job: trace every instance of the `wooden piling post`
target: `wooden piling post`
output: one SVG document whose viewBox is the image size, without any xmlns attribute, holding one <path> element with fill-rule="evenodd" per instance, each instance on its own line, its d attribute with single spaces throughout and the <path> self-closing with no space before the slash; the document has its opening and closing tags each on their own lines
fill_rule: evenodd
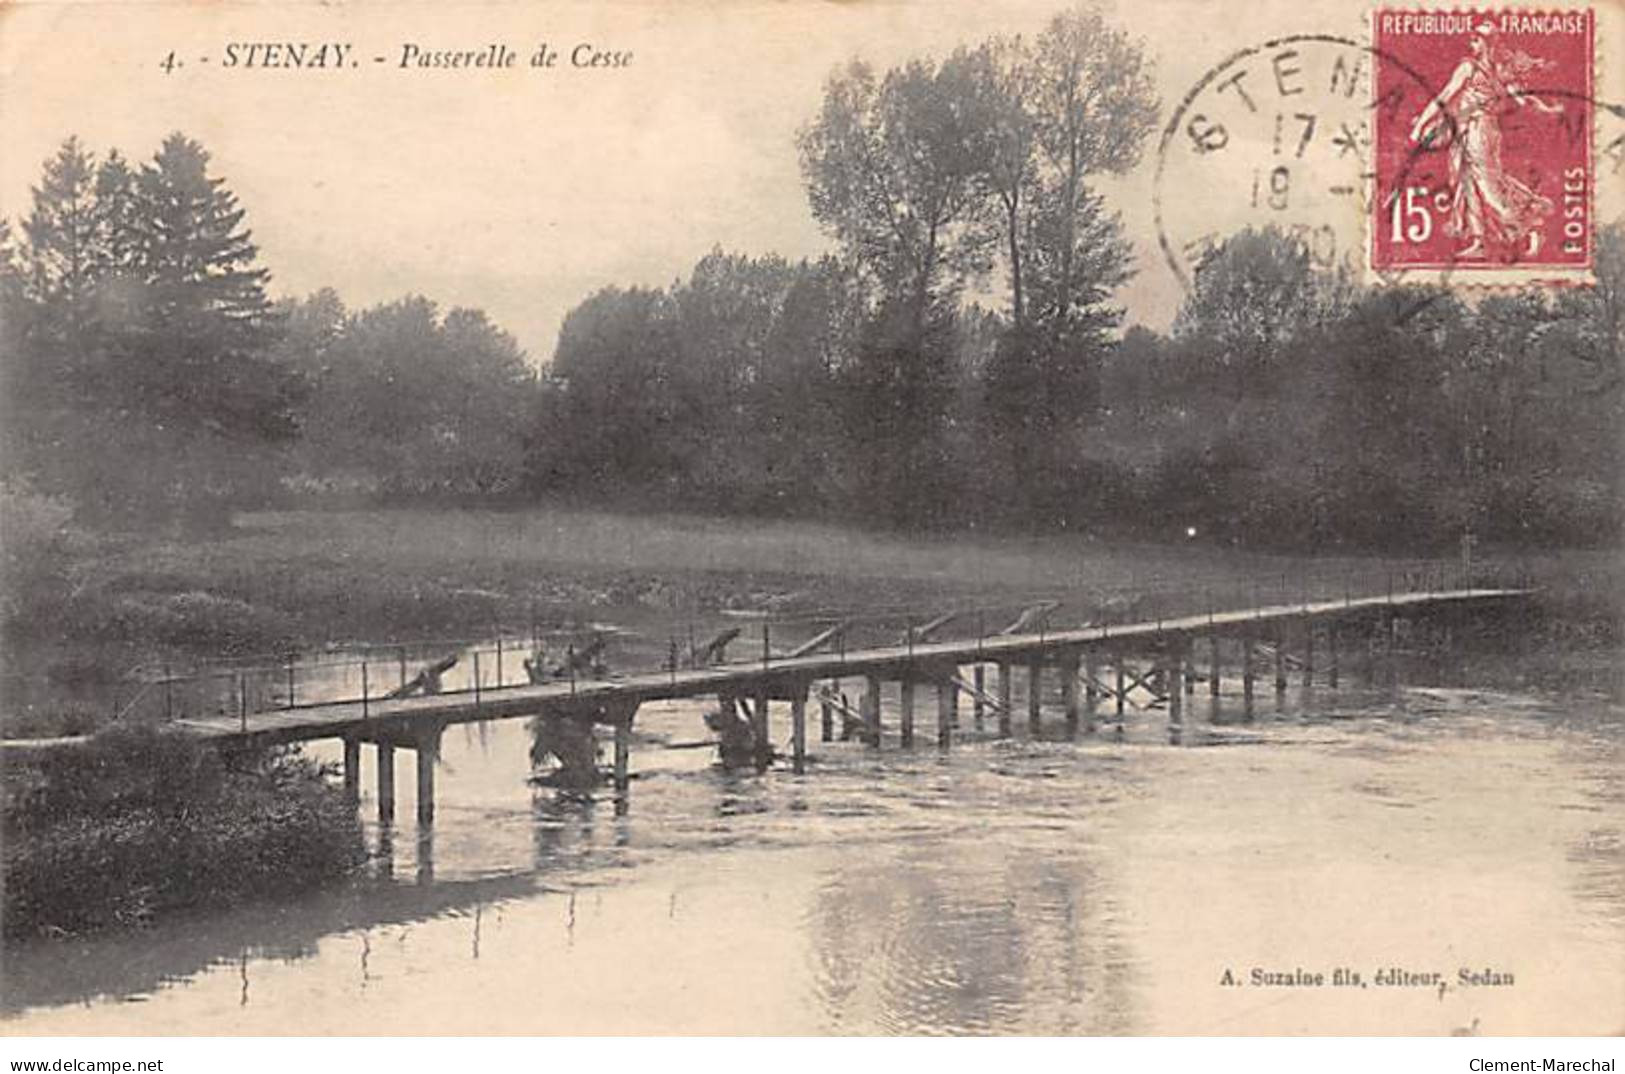
<svg viewBox="0 0 1625 1074">
<path fill-rule="evenodd" d="M 869 742 L 872 747 L 881 747 L 883 730 L 881 705 L 883 681 L 876 675 L 871 674 L 866 677 L 866 690 L 863 704 Z"/>
<path fill-rule="evenodd" d="M 901 718 L 900 737 L 902 746 L 907 747 L 912 746 L 914 741 L 915 707 L 915 683 L 912 676 L 905 676 L 900 683 L 900 698 Z"/>
<path fill-rule="evenodd" d="M 1334 620 L 1328 624 L 1327 631 L 1328 664 L 1328 676 L 1329 686 L 1333 689 L 1337 689 L 1339 684 L 1338 632 L 1336 624 Z"/>
<path fill-rule="evenodd" d="M 614 725 L 614 791 L 617 796 L 625 797 L 629 789 L 630 773 L 629 767 L 631 746 L 632 711 L 618 715 Z M 759 695 L 758 706 L 762 710 L 765 721 L 765 709 Z"/>
<path fill-rule="evenodd" d="M 804 773 L 806 765 L 806 689 L 798 686 L 792 698 L 791 706 L 793 771 L 798 774 Z"/>
<path fill-rule="evenodd" d="M 1035 733 L 1039 731 L 1041 724 L 1041 700 L 1043 680 L 1043 664 L 1041 655 L 1035 654 L 1030 659 L 1028 671 L 1029 685 L 1028 710 L 1030 730 Z"/>
<path fill-rule="evenodd" d="M 1287 686 L 1286 651 L 1286 635 L 1284 629 L 1276 631 L 1274 639 L 1275 643 L 1274 660 L 1274 686 L 1277 694 L 1285 693 Z"/>
<path fill-rule="evenodd" d="M 821 741 L 825 743 L 833 742 L 834 736 L 834 708 L 827 695 L 821 694 L 820 700 L 821 716 Z M 830 688 L 838 689 L 838 685 Z"/>
<path fill-rule="evenodd" d="M 1390 687 L 1397 685 L 1398 679 L 1397 654 L 1397 615 L 1390 611 L 1387 616 L 1386 633 L 1386 655 L 1388 683 Z"/>
<path fill-rule="evenodd" d="M 973 716 L 975 729 L 979 732 L 984 729 L 985 704 L 983 699 L 985 688 L 985 667 L 980 661 L 973 666 L 973 683 L 975 690 L 973 701 Z"/>
<path fill-rule="evenodd" d="M 952 741 L 957 703 L 958 688 L 951 678 L 943 678 L 938 681 L 937 689 L 938 701 L 938 746 L 944 748 L 950 747 Z"/>
<path fill-rule="evenodd" d="M 343 783 L 346 794 L 353 801 L 359 799 L 360 767 L 360 740 L 346 736 L 343 740 Z"/>
<path fill-rule="evenodd" d="M 1185 651 L 1182 642 L 1176 640 L 1171 643 L 1171 651 L 1165 659 L 1165 669 L 1167 680 L 1168 707 L 1170 727 L 1175 730 L 1183 725 Z"/>
<path fill-rule="evenodd" d="M 1221 681 L 1220 646 L 1218 635 L 1214 633 L 1209 635 L 1209 690 L 1210 696 L 1215 698 L 1220 695 Z"/>
<path fill-rule="evenodd" d="M 380 824 L 388 825 L 393 822 L 395 805 L 394 746 L 388 743 L 379 743 L 376 748 L 377 774 L 378 819 Z"/>
<path fill-rule="evenodd" d="M 1302 672 L 1302 682 L 1304 689 L 1312 688 L 1314 684 L 1315 642 L 1315 628 L 1313 620 L 1306 620 L 1305 627 L 1304 654 Z"/>
<path fill-rule="evenodd" d="M 758 682 L 750 718 L 756 760 L 758 765 L 764 767 L 771 762 L 772 752 L 768 692 L 765 683 Z"/>
<path fill-rule="evenodd" d="M 1006 738 L 1011 734 L 1013 698 L 1012 663 L 1005 661 L 998 664 L 998 673 L 1000 686 L 999 735 Z"/>
<path fill-rule="evenodd" d="M 1075 731 L 1079 722 L 1079 653 L 1069 652 L 1062 656 L 1060 663 L 1060 673 L 1062 677 L 1063 708 L 1067 725 L 1070 730 Z"/>
<path fill-rule="evenodd" d="M 1125 654 L 1120 652 L 1114 655 L 1115 675 L 1115 713 L 1120 727 L 1122 723 L 1126 705 L 1126 671 L 1124 663 Z"/>
<path fill-rule="evenodd" d="M 1254 698 L 1255 684 L 1255 645 L 1252 635 L 1248 634 L 1243 638 L 1242 649 L 1243 694 L 1245 700 L 1250 701 Z"/>
<path fill-rule="evenodd" d="M 1093 733 L 1096 729 L 1096 717 L 1099 694 L 1097 679 L 1098 668 L 1094 650 L 1085 650 L 1083 657 L 1084 691 L 1084 710 L 1085 714 L 1084 727 L 1085 733 Z"/>
<path fill-rule="evenodd" d="M 417 795 L 417 819 L 420 826 L 432 825 L 435 815 L 435 777 L 441 745 L 442 729 L 435 727 L 419 733 L 416 754 Z"/>
</svg>

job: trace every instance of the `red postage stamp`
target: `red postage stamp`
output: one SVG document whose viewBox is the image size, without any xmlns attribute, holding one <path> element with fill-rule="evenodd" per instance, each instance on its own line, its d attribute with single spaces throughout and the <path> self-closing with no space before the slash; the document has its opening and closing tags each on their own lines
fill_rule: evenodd
<svg viewBox="0 0 1625 1074">
<path fill-rule="evenodd" d="M 1588 274 L 1592 263 L 1593 16 L 1591 10 L 1380 10 L 1374 13 L 1375 91 L 1374 172 L 1370 254 L 1374 271 L 1449 270 L 1462 283 L 1477 275 L 1562 277 Z"/>
</svg>

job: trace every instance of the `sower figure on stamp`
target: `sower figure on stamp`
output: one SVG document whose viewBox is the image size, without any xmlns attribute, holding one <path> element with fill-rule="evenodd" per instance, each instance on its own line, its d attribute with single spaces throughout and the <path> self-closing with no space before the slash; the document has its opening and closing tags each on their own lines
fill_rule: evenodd
<svg viewBox="0 0 1625 1074">
<path fill-rule="evenodd" d="M 1502 155 L 1501 111 L 1530 105 L 1547 114 L 1560 114 L 1562 107 L 1525 91 L 1521 83 L 1525 76 L 1554 64 L 1497 43 L 1493 22 L 1480 22 L 1469 40 L 1469 56 L 1458 65 L 1443 89 L 1424 106 L 1409 130 L 1412 143 L 1433 142 L 1453 133 L 1448 159 L 1452 190 L 1446 233 L 1468 242 L 1458 255 L 1463 258 L 1489 257 L 1492 247 L 1509 256 L 1533 257 L 1540 250 L 1542 226 L 1555 205 L 1506 170 Z M 1438 123 L 1442 115 L 1453 119 L 1453 129 Z"/>
</svg>

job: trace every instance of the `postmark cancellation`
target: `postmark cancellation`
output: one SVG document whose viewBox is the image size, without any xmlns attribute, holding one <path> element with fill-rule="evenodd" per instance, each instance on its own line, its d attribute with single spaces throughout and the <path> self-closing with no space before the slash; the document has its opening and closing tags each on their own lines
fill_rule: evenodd
<svg viewBox="0 0 1625 1074">
<path fill-rule="evenodd" d="M 1451 9 L 1385 6 L 1370 10 L 1364 33 L 1303 34 L 1270 39 L 1221 59 L 1180 101 L 1160 138 L 1154 197 L 1159 241 L 1170 268 L 1188 287 L 1211 251 L 1235 229 L 1273 227 L 1299 240 L 1313 264 L 1343 267 L 1373 282 L 1438 282 L 1457 287 L 1589 282 L 1598 216 L 1598 120 L 1619 111 L 1598 103 L 1598 19 L 1590 7 Z"/>
</svg>

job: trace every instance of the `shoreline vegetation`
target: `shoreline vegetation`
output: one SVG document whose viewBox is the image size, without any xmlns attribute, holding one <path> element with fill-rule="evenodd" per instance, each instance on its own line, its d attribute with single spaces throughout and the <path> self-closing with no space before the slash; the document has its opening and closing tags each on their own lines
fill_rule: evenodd
<svg viewBox="0 0 1625 1074">
<path fill-rule="evenodd" d="M 80 749 L 55 752 L 33 764 L 7 764 L 0 828 L 4 841 L 4 940 L 9 943 L 145 925 L 158 917 L 298 891 L 347 876 L 365 859 L 358 811 L 322 767 L 292 750 L 269 750 L 228 756 L 179 734 L 154 727 L 119 725 L 102 728 Z"/>
<path fill-rule="evenodd" d="M 554 623 L 612 622 L 660 634 L 682 610 L 756 613 L 911 602 L 954 604 L 1071 587 L 1080 592 L 1174 584 L 1233 594 L 1302 570 L 1370 578 L 1405 569 L 1401 561 L 1370 557 L 1283 557 L 1191 546 L 1108 545 L 1081 538 L 910 538 L 814 525 L 699 516 L 634 516 L 582 509 L 452 511 L 417 509 L 249 514 L 207 539 L 70 538 L 60 547 L 51 587 L 34 590 L 35 606 L 18 605 L 19 589 L 8 588 L 6 636 L 58 655 L 41 673 L 87 674 L 78 654 L 158 652 L 205 662 L 277 646 L 307 650 L 328 644 L 523 629 L 529 615 Z M 6 942 L 141 925 L 156 917 L 343 880 L 364 857 L 357 811 L 327 771 L 293 749 L 224 757 L 160 726 L 106 722 L 106 713 L 13 709 L 3 715 L 7 737 L 90 732 L 87 746 L 27 764 L 9 761 L 4 782 L 4 934 Z M 1605 552 L 1538 556 L 1523 565 L 1550 594 L 1515 643 L 1552 656 L 1517 686 L 1620 691 L 1619 567 Z M 14 676 L 22 649 L 8 643 Z"/>
<path fill-rule="evenodd" d="M 8 650 L 0 737 L 50 737 L 91 732 L 109 721 L 107 708 L 60 700 L 79 687 L 113 686 L 135 667 L 189 669 L 253 657 L 268 660 L 361 644 L 408 645 L 451 638 L 523 637 L 533 629 L 570 630 L 601 622 L 663 638 L 674 626 L 730 613 L 791 616 L 834 609 L 987 605 L 1072 593 L 1089 599 L 1186 589 L 1191 601 L 1251 603 L 1251 594 L 1310 577 L 1369 588 L 1418 570 L 1418 560 L 1379 556 L 1263 554 L 1188 540 L 1162 545 L 1101 542 L 1086 536 L 911 536 L 810 523 L 698 515 L 625 514 L 586 508 L 453 509 L 411 507 L 362 511 L 269 511 L 239 515 L 235 526 L 206 536 L 94 535 L 75 527 L 65 512 L 34 511 L 46 520 L 5 547 L 0 632 Z M 1621 569 L 1606 550 L 1517 554 L 1488 549 L 1478 559 L 1484 567 L 1526 575 L 1547 591 L 1543 631 L 1589 648 L 1619 641 Z M 1459 570 L 1459 561 L 1442 555 L 1425 561 L 1430 569 Z"/>
<path fill-rule="evenodd" d="M 709 251 L 666 288 L 605 285 L 565 313 L 553 354 L 533 356 L 481 309 L 444 309 L 420 293 L 357 309 L 332 289 L 275 297 L 243 205 L 202 144 L 176 131 L 143 160 L 67 137 L 43 167 L 24 212 L 0 220 L 0 633 L 6 647 L 0 733 L 35 737 L 92 733 L 85 750 L 5 779 L 5 937 L 134 925 L 183 908 L 333 879 L 354 864 L 357 820 L 319 767 L 293 753 L 222 758 L 157 728 L 118 723 L 117 704 L 65 702 L 77 686 L 113 686 L 132 670 L 319 649 L 615 621 L 662 645 L 675 616 L 1004 600 L 1042 590 L 1126 595 L 1158 583 L 1235 595 L 1305 570 L 1380 576 L 1401 549 L 1455 559 L 1457 547 L 1600 550 L 1531 554 L 1584 644 L 1618 645 L 1621 424 L 1625 223 L 1598 228 L 1596 289 L 1504 291 L 1473 301 L 1434 287 L 1365 288 L 1352 264 L 1324 265 L 1281 229 L 1245 230 L 1214 247 L 1168 331 L 1127 324 L 1117 296 L 1136 271 L 1133 244 L 1099 182 L 1137 167 L 1162 108 L 1145 44 L 1087 5 L 1059 11 L 1035 37 L 999 36 L 881 70 L 859 57 L 833 71 L 793 141 L 810 213 L 832 244 L 820 258 Z M 611 510 L 622 504 L 714 512 L 707 517 Z M 366 510 L 291 510 L 344 501 Z"/>
</svg>

